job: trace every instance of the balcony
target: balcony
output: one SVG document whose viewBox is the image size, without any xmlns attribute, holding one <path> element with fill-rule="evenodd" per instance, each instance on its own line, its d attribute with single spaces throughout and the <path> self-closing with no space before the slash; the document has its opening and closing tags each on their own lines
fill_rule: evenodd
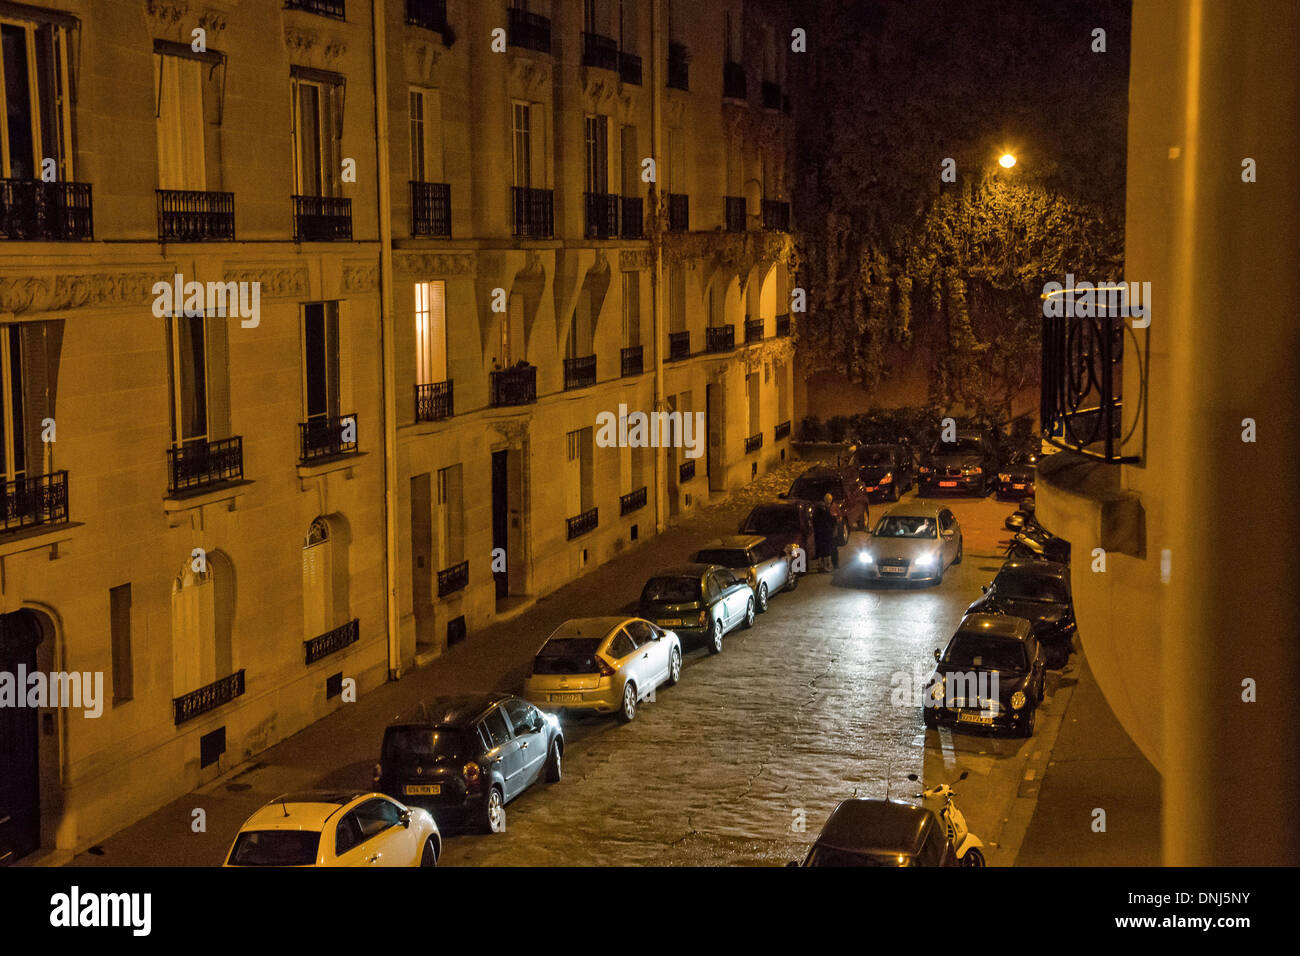
<svg viewBox="0 0 1300 956">
<path fill-rule="evenodd" d="M 643 225 L 643 200 L 639 197 L 621 197 L 621 238 L 626 239 L 640 239 L 644 238 Z"/>
<path fill-rule="evenodd" d="M 776 337 L 789 337 L 791 330 L 790 314 L 787 313 L 776 316 L 775 329 Z"/>
<path fill-rule="evenodd" d="M 159 241 L 190 241 L 235 240 L 234 194 L 230 192 L 214 192 L 191 190 L 160 190 L 156 191 L 158 198 L 158 219 Z"/>
<path fill-rule="evenodd" d="M 345 0 L 286 0 L 284 9 L 298 10 L 338 19 L 345 19 Z"/>
<path fill-rule="evenodd" d="M 744 334 L 746 343 L 761 341 L 764 337 L 764 320 L 761 318 L 746 318 L 744 325 Z"/>
<path fill-rule="evenodd" d="M 438 597 L 443 597 L 467 588 L 469 577 L 469 561 L 465 560 L 448 568 L 438 571 L 437 578 Z"/>
<path fill-rule="evenodd" d="M 765 109 L 774 110 L 781 110 L 783 100 L 781 88 L 778 82 L 764 81 L 761 86 L 761 97 L 762 105 Z"/>
<path fill-rule="evenodd" d="M 300 423 L 300 463 L 305 464 L 358 453 L 356 414 L 341 416 L 319 416 Z"/>
<path fill-rule="evenodd" d="M 757 452 L 763 445 L 763 434 L 761 431 L 746 438 L 744 443 L 745 449 L 745 454 L 751 454 Z"/>
<path fill-rule="evenodd" d="M 450 192 L 449 184 L 411 181 L 411 236 L 450 238 L 451 235 Z"/>
<path fill-rule="evenodd" d="M 723 96 L 728 99 L 747 100 L 747 77 L 743 64 L 731 62 L 724 62 L 723 89 Z"/>
<path fill-rule="evenodd" d="M 668 57 L 666 87 L 684 91 L 689 91 L 689 67 L 690 55 L 685 45 L 677 42 L 670 42 L 668 46 Z"/>
<path fill-rule="evenodd" d="M 691 354 L 690 332 L 669 332 L 669 361 L 689 358 Z"/>
<path fill-rule="evenodd" d="M 774 442 L 778 442 L 788 438 L 791 433 L 791 420 L 786 420 L 776 425 L 774 429 Z"/>
<path fill-rule="evenodd" d="M 3 482 L 3 511 L 0 515 L 0 533 L 40 525 L 66 523 L 68 519 L 67 470 L 61 470 L 50 474 L 21 478 Z"/>
<path fill-rule="evenodd" d="M 1040 416 L 1043 439 L 1057 447 L 1073 451 L 1090 458 L 1112 464 L 1139 462 L 1140 456 L 1123 454 L 1122 445 L 1138 426 L 1136 420 L 1126 435 L 1123 424 L 1122 365 L 1127 324 L 1121 316 L 1087 317 L 1043 317 Z M 1142 356 L 1137 353 L 1133 359 L 1141 364 Z M 1137 397 L 1137 407 L 1142 408 L 1142 396 Z"/>
<path fill-rule="evenodd" d="M 724 201 L 725 225 L 726 230 L 732 232 L 742 232 L 747 230 L 747 214 L 745 197 L 725 196 Z"/>
<path fill-rule="evenodd" d="M 628 377 L 642 374 L 644 370 L 643 355 L 643 346 L 639 345 L 621 349 L 621 377 Z"/>
<path fill-rule="evenodd" d="M 242 446 L 242 437 L 235 437 L 212 441 L 201 439 L 189 441 L 180 446 L 168 449 L 169 492 L 172 496 L 200 492 L 211 487 L 243 479 Z"/>
<path fill-rule="evenodd" d="M 235 673 L 173 700 L 174 716 L 174 724 L 178 725 L 213 710 L 242 696 L 245 691 L 245 671 L 241 669 Z"/>
<path fill-rule="evenodd" d="M 490 372 L 490 403 L 492 407 L 505 407 L 526 405 L 536 401 L 536 366 L 526 365 Z"/>
<path fill-rule="evenodd" d="M 611 193 L 584 193 L 585 205 L 585 219 L 586 237 L 590 239 L 606 239 L 617 238 L 619 234 L 619 219 L 620 197 Z"/>
<path fill-rule="evenodd" d="M 788 202 L 764 199 L 762 203 L 763 229 L 788 232 L 790 223 L 790 208 Z"/>
<path fill-rule="evenodd" d="M 643 70 L 641 57 L 620 50 L 619 57 L 619 72 L 621 81 L 626 84 L 638 86 L 642 85 Z"/>
<path fill-rule="evenodd" d="M 564 390 L 567 391 L 591 386 L 595 384 L 597 379 L 597 371 L 596 354 L 586 356 L 563 359 L 564 377 Z"/>
<path fill-rule="evenodd" d="M 304 642 L 305 656 L 305 663 L 309 665 L 343 649 L 359 640 L 359 619 L 354 619 L 324 634 Z"/>
<path fill-rule="evenodd" d="M 507 10 L 508 17 L 507 28 L 507 40 L 509 45 L 516 46 L 547 54 L 551 53 L 551 21 L 543 16 L 512 7 Z"/>
<path fill-rule="evenodd" d="M 406 0 L 406 24 L 441 33 L 445 31 L 447 27 L 445 0 Z"/>
<path fill-rule="evenodd" d="M 415 385 L 416 422 L 433 422 L 452 417 L 454 413 L 454 396 L 452 379 L 443 382 Z"/>
<path fill-rule="evenodd" d="M 713 353 L 731 352 L 735 347 L 735 325 L 721 325 L 706 328 L 706 352 Z"/>
<path fill-rule="evenodd" d="M 0 179 L 0 240 L 88 240 L 93 238 L 93 225 L 91 185 L 87 183 L 61 182 L 45 182 L 37 180 Z"/>
<path fill-rule="evenodd" d="M 553 194 L 551 190 L 517 186 L 511 186 L 511 200 L 514 236 L 521 238 L 552 238 L 554 234 L 553 201 Z"/>
<path fill-rule="evenodd" d="M 642 508 L 647 504 L 647 486 L 642 487 L 630 493 L 620 497 L 620 516 L 625 516 Z"/>
<path fill-rule="evenodd" d="M 696 475 L 696 461 L 693 459 L 689 459 L 679 465 L 679 483 L 686 483 L 694 479 Z"/>
<path fill-rule="evenodd" d="M 689 230 L 689 196 L 684 194 L 670 194 L 666 195 L 668 200 L 668 231 L 680 232 Z"/>
<path fill-rule="evenodd" d="M 349 198 L 292 195 L 294 224 L 294 242 L 305 242 L 351 240 L 352 234 L 351 202 Z"/>
<path fill-rule="evenodd" d="M 566 519 L 567 531 L 567 539 L 570 540 L 590 532 L 598 526 L 598 508 L 592 508 L 578 515 Z"/>
<path fill-rule="evenodd" d="M 614 71 L 618 71 L 620 66 L 619 50 L 617 42 L 611 38 L 598 34 L 583 32 L 582 37 L 583 48 L 582 57 L 582 62 L 584 66 Z"/>
</svg>

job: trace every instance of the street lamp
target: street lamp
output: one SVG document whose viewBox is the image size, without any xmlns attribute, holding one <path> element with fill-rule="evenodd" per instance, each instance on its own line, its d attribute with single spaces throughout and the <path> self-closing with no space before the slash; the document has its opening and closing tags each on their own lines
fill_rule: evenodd
<svg viewBox="0 0 1300 956">
<path fill-rule="evenodd" d="M 1009 169 L 1016 164 L 1016 157 L 1009 153 L 1004 153 L 997 162 L 1004 168 Z"/>
</svg>

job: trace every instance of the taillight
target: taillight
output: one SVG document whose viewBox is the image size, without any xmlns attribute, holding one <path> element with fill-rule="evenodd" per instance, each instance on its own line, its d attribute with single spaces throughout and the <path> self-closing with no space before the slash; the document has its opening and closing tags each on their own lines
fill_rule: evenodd
<svg viewBox="0 0 1300 956">
<path fill-rule="evenodd" d="M 478 784 L 481 778 L 481 767 L 476 762 L 470 761 L 463 766 L 462 771 L 469 786 L 473 788 Z"/>
<path fill-rule="evenodd" d="M 604 677 L 613 677 L 617 671 L 602 659 L 596 657 L 600 675 Z"/>
<path fill-rule="evenodd" d="M 701 610 L 698 617 L 698 623 L 700 627 L 704 626 L 706 622 L 706 610 Z"/>
</svg>

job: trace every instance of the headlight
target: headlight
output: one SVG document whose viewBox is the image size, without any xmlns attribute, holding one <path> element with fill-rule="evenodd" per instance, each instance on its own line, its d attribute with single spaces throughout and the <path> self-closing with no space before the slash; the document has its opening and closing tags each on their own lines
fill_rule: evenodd
<svg viewBox="0 0 1300 956">
<path fill-rule="evenodd" d="M 1025 694 L 1021 691 L 1015 691 L 1011 698 L 1011 705 L 1014 710 L 1020 710 L 1024 705 L 1026 701 Z"/>
<path fill-rule="evenodd" d="M 892 482 L 892 472 L 888 472 L 881 478 L 879 483 L 883 484 Z"/>
<path fill-rule="evenodd" d="M 962 470 L 963 474 L 970 474 L 977 475 L 982 474 L 982 467 L 978 466 L 963 466 Z"/>
<path fill-rule="evenodd" d="M 1009 473 L 998 473 L 998 479 L 1003 482 L 1007 482 L 1011 481 Z"/>
<path fill-rule="evenodd" d="M 930 688 L 930 696 L 932 700 L 938 702 L 943 700 L 945 688 L 945 682 L 943 678 L 939 678 Z"/>
<path fill-rule="evenodd" d="M 922 465 L 919 469 L 920 474 L 927 474 L 931 472 L 931 467 Z"/>
<path fill-rule="evenodd" d="M 936 556 L 932 553 L 920 556 L 916 560 L 916 565 L 920 567 L 927 567 L 932 566 L 935 562 Z"/>
<path fill-rule="evenodd" d="M 872 562 L 872 556 L 868 551 L 863 551 L 858 553 L 858 561 L 864 564 L 868 564 Z"/>
</svg>

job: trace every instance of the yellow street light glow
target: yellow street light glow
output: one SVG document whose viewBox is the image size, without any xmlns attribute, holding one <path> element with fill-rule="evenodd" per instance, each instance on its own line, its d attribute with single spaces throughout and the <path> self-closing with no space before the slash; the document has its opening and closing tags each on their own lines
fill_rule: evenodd
<svg viewBox="0 0 1300 956">
<path fill-rule="evenodd" d="M 1010 168 L 1014 166 L 1016 162 L 1016 158 L 1010 153 L 1005 153 L 1000 157 L 999 162 L 1003 168 Z"/>
</svg>

